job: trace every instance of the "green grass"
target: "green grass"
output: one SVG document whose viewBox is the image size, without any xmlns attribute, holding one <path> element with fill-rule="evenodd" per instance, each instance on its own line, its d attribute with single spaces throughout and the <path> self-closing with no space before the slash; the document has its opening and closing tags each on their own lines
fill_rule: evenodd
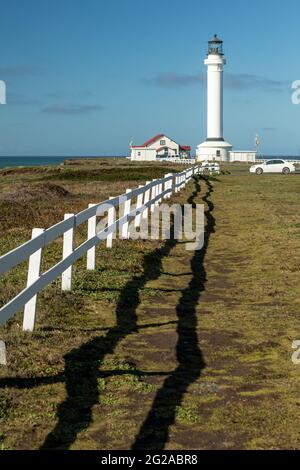
<svg viewBox="0 0 300 470">
<path fill-rule="evenodd" d="M 67 169 L 63 171 L 53 171 L 53 173 L 42 177 L 41 180 L 51 181 L 49 180 L 62 181 L 102 181 L 106 182 L 127 181 L 143 181 L 150 180 L 161 177 L 164 174 L 170 173 L 173 167 L 155 167 L 145 167 L 123 168 L 121 172 L 118 168 L 103 169 L 99 170 L 91 169 L 80 170 L 72 169 Z"/>
<path fill-rule="evenodd" d="M 200 180 L 201 189 L 194 202 L 203 203 L 203 197 L 213 204 L 205 218 L 216 225 L 210 230 L 208 247 L 204 259 L 186 250 L 182 242 L 170 247 L 162 242 L 118 241 L 110 251 L 101 245 L 97 249 L 97 269 L 89 274 L 85 269 L 85 259 L 75 265 L 73 292 L 61 293 L 59 280 L 38 295 L 37 329 L 32 335 L 21 332 L 21 313 L 0 330 L 0 336 L 7 344 L 9 367 L 0 367 L 0 449 L 38 449 L 45 443 L 48 448 L 95 449 L 129 449 L 138 437 L 153 436 L 145 447 L 157 449 L 163 441 L 165 449 L 300 449 L 300 433 L 297 426 L 299 414 L 299 368 L 291 363 L 292 340 L 299 339 L 300 325 L 299 253 L 300 249 L 299 181 L 298 176 L 265 175 L 258 177 L 249 174 L 247 165 L 230 165 L 222 167 L 224 174 L 208 181 Z M 32 226 L 49 226 L 66 212 L 82 210 L 90 202 L 124 191 L 129 183 L 117 181 L 92 182 L 80 177 L 98 168 L 98 162 L 71 162 L 63 166 L 61 175 L 79 172 L 78 177 L 53 180 L 54 169 L 2 175 L 0 196 L 11 194 L 0 211 L 4 225 L 0 241 L 0 252 L 4 253 L 29 237 Z M 0 302 L 5 303 L 26 282 L 26 264 L 0 280 Z M 19 213 L 14 207 L 25 177 L 34 209 L 32 216 L 25 200 Z M 136 173 L 127 162 L 102 162 L 109 175 L 126 169 L 127 178 Z M 44 262 L 44 269 L 60 258 L 62 249 L 60 240 L 48 248 Z M 50 183 L 40 181 L 47 173 L 52 183 L 67 191 L 63 197 L 57 197 L 58 188 L 49 189 L 45 200 L 38 195 L 42 185 Z M 195 187 L 191 184 L 172 201 L 186 203 Z M 141 164 L 141 174 L 151 179 L 158 169 Z M 152 409 L 159 419 L 150 426 L 147 417 Z M 77 236 L 78 244 L 87 235 L 83 228 Z M 168 422 L 168 441 L 165 442 L 164 429 Z M 200 348 L 205 366 L 200 363 L 198 351 Z M 138 179 L 130 182 L 132 188 L 140 183 Z M 169 168 L 160 167 L 161 174 L 169 172 Z M 214 191 L 208 196 L 209 183 Z"/>
</svg>

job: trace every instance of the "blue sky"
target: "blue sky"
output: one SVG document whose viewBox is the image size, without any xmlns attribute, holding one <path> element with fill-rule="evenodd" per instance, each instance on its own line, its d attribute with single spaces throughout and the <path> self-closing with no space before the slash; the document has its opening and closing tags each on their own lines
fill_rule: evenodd
<svg viewBox="0 0 300 470">
<path fill-rule="evenodd" d="M 300 107 L 291 103 L 291 83 L 300 78 L 300 31 L 299 27 L 300 7 L 298 0 L 287 1 L 277 0 L 227 1 L 177 0 L 11 0 L 1 4 L 0 53 L 0 79 L 7 83 L 7 105 L 0 105 L 0 156 L 25 155 L 125 155 L 128 151 L 128 143 L 132 138 L 136 146 L 158 133 L 165 133 L 180 143 L 194 146 L 206 139 L 206 100 L 204 60 L 208 41 L 216 32 L 223 39 L 227 63 L 225 74 L 224 120 L 225 136 L 237 149 L 253 149 L 255 133 L 260 133 L 263 154 L 300 154 Z"/>
</svg>

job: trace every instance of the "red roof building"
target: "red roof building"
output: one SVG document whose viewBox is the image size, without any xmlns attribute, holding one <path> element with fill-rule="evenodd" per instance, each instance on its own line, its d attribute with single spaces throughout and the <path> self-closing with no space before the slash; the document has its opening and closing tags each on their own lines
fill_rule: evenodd
<svg viewBox="0 0 300 470">
<path fill-rule="evenodd" d="M 177 143 L 164 134 L 157 134 L 157 135 L 148 140 L 141 145 L 138 146 L 134 145 L 131 146 L 131 160 L 148 161 L 153 161 L 161 159 L 176 158 L 190 158 L 191 147 L 186 145 L 181 145 Z"/>
</svg>

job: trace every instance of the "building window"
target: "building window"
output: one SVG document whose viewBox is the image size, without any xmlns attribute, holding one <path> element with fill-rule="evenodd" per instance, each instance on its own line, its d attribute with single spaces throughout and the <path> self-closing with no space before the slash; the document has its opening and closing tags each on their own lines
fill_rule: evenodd
<svg viewBox="0 0 300 470">
<path fill-rule="evenodd" d="M 138 156 L 141 156 L 141 152 L 138 152 Z"/>
<path fill-rule="evenodd" d="M 216 151 L 216 156 L 219 157 L 221 156 L 221 151 L 219 150 Z"/>
<path fill-rule="evenodd" d="M 165 140 L 161 140 L 160 143 L 161 146 L 165 146 L 166 145 L 166 141 Z"/>
</svg>

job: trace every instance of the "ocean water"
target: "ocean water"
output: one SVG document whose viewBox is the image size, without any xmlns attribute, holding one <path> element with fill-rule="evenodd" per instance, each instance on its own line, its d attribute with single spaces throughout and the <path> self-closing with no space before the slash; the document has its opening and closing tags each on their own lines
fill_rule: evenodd
<svg viewBox="0 0 300 470">
<path fill-rule="evenodd" d="M 55 165 L 59 164 L 64 161 L 67 157 L 31 157 L 0 157 L 0 168 L 20 166 L 36 166 L 51 165 Z"/>
<path fill-rule="evenodd" d="M 10 167 L 23 166 L 36 166 L 53 165 L 57 165 L 68 159 L 72 158 L 86 158 L 84 157 L 64 157 L 66 156 L 58 157 L 49 156 L 37 157 L 32 157 L 28 156 L 24 157 L 10 157 L 0 156 L 0 168 Z M 109 158 L 107 157 L 96 157 L 99 158 Z M 95 157 L 89 157 L 92 158 L 97 158 Z"/>
</svg>

